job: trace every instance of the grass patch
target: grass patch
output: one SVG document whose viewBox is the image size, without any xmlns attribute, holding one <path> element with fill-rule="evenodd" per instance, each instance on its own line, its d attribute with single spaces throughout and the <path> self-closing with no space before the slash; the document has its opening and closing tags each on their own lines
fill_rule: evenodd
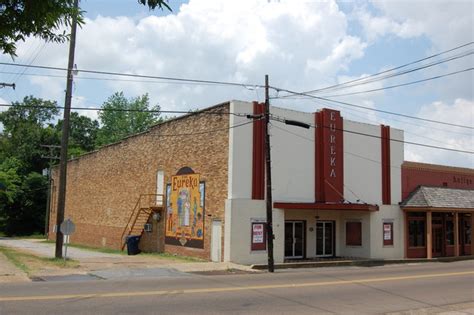
<svg viewBox="0 0 474 315">
<path fill-rule="evenodd" d="M 42 257 L 5 247 L 0 246 L 0 252 L 4 254 L 10 262 L 23 271 L 29 276 L 35 273 L 35 272 L 43 267 L 70 268 L 77 268 L 79 265 L 78 261 L 69 259 L 67 260 L 55 258 Z"/>
<path fill-rule="evenodd" d="M 155 257 L 167 259 L 169 259 L 182 262 L 205 262 L 207 261 L 199 258 L 187 256 L 183 256 L 167 253 L 143 253 L 143 251 L 140 255 Z"/>
</svg>

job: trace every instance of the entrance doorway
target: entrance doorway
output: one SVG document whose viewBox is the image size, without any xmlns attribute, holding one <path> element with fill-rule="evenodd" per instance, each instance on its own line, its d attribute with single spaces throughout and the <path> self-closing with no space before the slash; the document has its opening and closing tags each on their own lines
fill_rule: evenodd
<svg viewBox="0 0 474 315">
<path fill-rule="evenodd" d="M 222 241 L 222 222 L 220 221 L 214 220 L 216 221 L 212 221 L 212 225 L 211 244 L 211 260 L 214 262 L 220 262 L 221 260 L 221 255 L 222 249 L 221 245 Z"/>
<path fill-rule="evenodd" d="M 438 257 L 443 256 L 443 239 L 444 241 L 443 232 L 443 226 L 433 225 L 432 230 L 432 257 Z"/>
<path fill-rule="evenodd" d="M 304 258 L 304 243 L 305 238 L 304 231 L 305 221 L 285 221 L 285 258 L 290 259 Z"/>
<path fill-rule="evenodd" d="M 316 257 L 329 257 L 335 255 L 334 241 L 335 229 L 335 221 L 317 221 L 316 226 Z"/>
</svg>

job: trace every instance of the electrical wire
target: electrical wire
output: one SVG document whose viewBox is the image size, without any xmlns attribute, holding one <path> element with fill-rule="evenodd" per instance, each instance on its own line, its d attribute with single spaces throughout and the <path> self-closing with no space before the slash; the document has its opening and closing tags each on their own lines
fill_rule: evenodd
<svg viewBox="0 0 474 315">
<path fill-rule="evenodd" d="M 384 110 L 377 109 L 355 104 L 335 100 L 323 97 L 313 95 L 302 92 L 296 92 L 291 90 L 275 87 L 271 88 L 275 89 L 296 95 L 322 100 L 334 103 L 342 104 L 348 106 L 355 107 L 372 111 L 408 118 L 421 121 L 445 125 L 461 128 L 469 129 L 473 130 L 474 127 L 470 126 L 460 125 L 452 123 L 439 121 L 430 119 L 413 116 Z"/>
<path fill-rule="evenodd" d="M 468 42 L 468 43 L 461 45 L 451 49 L 416 60 L 396 67 L 377 73 L 365 76 L 361 78 L 355 79 L 334 85 L 319 89 L 316 89 L 304 92 L 302 93 L 314 93 L 327 90 L 337 88 L 335 87 L 345 86 L 349 84 L 361 81 L 387 73 L 397 70 L 401 69 L 408 66 L 425 61 L 439 56 L 445 54 L 474 44 L 474 42 Z"/>
<path fill-rule="evenodd" d="M 367 90 L 348 93 L 331 95 L 325 95 L 321 97 L 323 97 L 327 98 L 332 97 L 337 97 L 353 95 L 368 93 L 385 90 L 405 86 L 416 84 L 424 82 L 441 78 L 465 72 L 474 70 L 474 68 L 469 68 L 465 69 L 449 73 L 432 77 L 424 79 L 409 82 L 380 88 Z"/>
<path fill-rule="evenodd" d="M 395 142 L 419 146 L 435 149 L 437 149 L 455 152 L 461 153 L 474 154 L 474 151 L 470 151 L 450 148 L 443 147 L 425 144 L 414 142 L 390 138 L 389 140 L 393 142 Z M 377 135 L 362 133 L 364 132 L 358 132 L 356 131 L 337 128 L 332 128 L 331 130 L 341 131 L 347 133 L 363 136 L 380 139 L 382 139 L 382 137 Z M 284 119 L 279 118 L 277 119 L 273 118 L 273 120 L 283 123 L 286 118 Z M 311 129 L 312 128 L 318 128 L 318 126 L 310 124 Z M 331 127 L 327 126 L 324 126 L 324 125 L 320 127 L 328 129 Z"/>
<path fill-rule="evenodd" d="M 232 115 L 242 117 L 246 117 L 249 113 L 239 113 L 223 112 L 199 111 L 193 110 L 189 111 L 165 110 L 158 110 L 146 109 L 148 110 L 140 109 L 128 109 L 106 108 L 82 107 L 70 107 L 71 110 L 97 111 L 102 111 L 125 112 L 134 112 L 153 113 L 176 114 L 197 114 L 220 115 Z M 28 108 L 57 109 L 64 109 L 64 106 L 55 106 L 55 107 L 36 105 L 22 105 L 4 104 L 0 104 L 0 107 L 9 107 Z"/>
<path fill-rule="evenodd" d="M 178 82 L 185 82 L 204 83 L 217 85 L 230 86 L 235 86 L 247 88 L 248 86 L 264 88 L 264 85 L 248 84 L 232 82 L 209 80 L 194 79 L 159 76 L 132 74 L 104 71 L 81 69 L 71 69 L 74 71 L 85 73 L 114 76 L 119 76 L 139 78 L 153 79 L 160 80 L 166 80 Z M 0 65 L 4 65 L 42 69 L 60 71 L 69 71 L 65 68 L 48 66 L 36 65 L 19 64 L 13 63 L 0 62 Z"/>
<path fill-rule="evenodd" d="M 192 85 L 213 85 L 215 84 L 207 83 L 185 82 L 179 82 L 162 80 L 158 81 L 150 80 L 142 80 L 122 79 L 112 78 L 90 77 L 84 77 L 80 75 L 75 76 L 73 80 L 89 80 L 123 82 L 151 83 L 152 84 L 169 84 Z M 63 75 L 44 74 L 40 73 L 28 73 L 24 76 L 48 77 L 57 78 L 61 78 L 65 79 L 67 74 Z M 0 71 L 0 73 L 7 74 L 17 74 L 15 72 Z"/>
<path fill-rule="evenodd" d="M 331 107 L 335 107 L 345 111 L 345 112 L 355 116 L 364 119 L 362 120 L 367 120 L 377 124 L 381 124 L 381 122 L 354 114 L 351 112 L 355 112 L 363 114 L 367 114 L 368 113 L 345 105 L 335 104 L 326 101 L 313 99 L 307 99 L 317 104 L 321 108 L 327 106 Z M 472 136 L 472 133 L 466 133 L 453 130 L 454 128 L 450 130 L 432 126 L 426 126 L 403 120 L 392 117 L 384 117 L 389 121 L 393 121 L 398 122 L 405 125 L 413 126 L 424 129 L 435 130 L 459 135 L 468 136 Z M 433 139 L 413 133 L 411 134 L 434 141 L 442 143 L 438 140 Z M 405 130 L 405 132 L 410 134 L 411 133 Z"/>
<path fill-rule="evenodd" d="M 208 130 L 199 132 L 195 132 L 178 134 L 158 134 L 152 136 L 163 137 L 173 137 L 188 136 L 192 136 L 206 134 L 224 131 L 240 127 L 253 123 L 254 121 L 263 119 L 264 118 L 259 118 L 253 120 L 238 124 L 223 128 L 217 128 L 212 130 Z"/>
</svg>

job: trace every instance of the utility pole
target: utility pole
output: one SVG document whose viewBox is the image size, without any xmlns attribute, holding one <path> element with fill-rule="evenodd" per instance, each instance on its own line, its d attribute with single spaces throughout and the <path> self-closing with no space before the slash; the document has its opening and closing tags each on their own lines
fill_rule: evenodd
<svg viewBox="0 0 474 315">
<path fill-rule="evenodd" d="M 266 208 L 267 230 L 267 243 L 268 247 L 267 251 L 268 255 L 268 272 L 274 272 L 274 266 L 273 243 L 274 238 L 273 231 L 273 225 L 272 212 L 273 208 L 272 201 L 272 192 L 271 169 L 271 156 L 270 137 L 269 130 L 270 114 L 269 91 L 269 80 L 268 75 L 265 75 L 265 112 L 264 112 L 266 132 L 265 140 L 266 158 Z"/>
<path fill-rule="evenodd" d="M 49 148 L 49 156 L 42 156 L 42 158 L 47 159 L 49 159 L 47 177 L 48 175 L 48 182 L 47 201 L 45 217 L 45 230 L 44 234 L 46 238 L 48 238 L 49 224 L 49 220 L 51 204 L 51 190 L 52 182 L 51 169 L 53 164 L 53 160 L 59 160 L 60 158 L 56 156 L 54 156 L 54 149 L 62 148 L 60 147 L 62 146 L 54 145 L 41 145 L 41 147 L 48 148 Z"/>
<path fill-rule="evenodd" d="M 77 17 L 75 14 L 72 19 L 69 51 L 69 55 L 67 75 L 67 82 L 62 130 L 61 147 L 60 156 L 58 201 L 56 222 L 57 228 L 56 235 L 55 258 L 62 258 L 63 235 L 59 228 L 64 219 L 65 205 L 67 173 L 67 155 L 69 132 L 69 122 L 71 105 L 73 78 L 73 72 L 75 48 L 77 21 Z M 74 6 L 77 12 L 78 10 L 78 0 L 74 0 Z"/>
</svg>

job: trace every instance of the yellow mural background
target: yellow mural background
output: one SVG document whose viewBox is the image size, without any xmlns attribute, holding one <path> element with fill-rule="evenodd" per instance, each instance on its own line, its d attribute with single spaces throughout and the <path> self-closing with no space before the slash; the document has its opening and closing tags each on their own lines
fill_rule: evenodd
<svg viewBox="0 0 474 315">
<path fill-rule="evenodd" d="M 173 175 L 171 182 L 170 200 L 167 211 L 166 236 L 178 239 L 183 243 L 189 240 L 203 240 L 204 236 L 204 220 L 203 209 L 201 204 L 200 181 L 200 174 Z"/>
</svg>

